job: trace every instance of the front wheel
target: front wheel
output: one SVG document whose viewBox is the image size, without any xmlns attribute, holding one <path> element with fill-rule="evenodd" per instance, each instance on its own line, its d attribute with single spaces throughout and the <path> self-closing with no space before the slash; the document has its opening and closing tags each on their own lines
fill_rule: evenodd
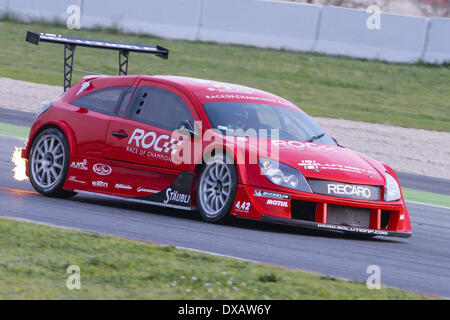
<svg viewBox="0 0 450 320">
<path fill-rule="evenodd" d="M 41 132 L 33 142 L 28 162 L 28 170 L 30 177 L 30 181 L 35 190 L 44 195 L 49 196 L 67 198 L 76 194 L 76 193 L 64 190 L 62 188 L 66 178 L 68 170 L 69 156 L 69 150 L 67 141 L 64 135 L 57 128 L 49 128 Z"/>
<path fill-rule="evenodd" d="M 209 222 L 217 222 L 225 220 L 225 218 L 229 216 L 230 210 L 233 204 L 237 187 L 237 176 L 236 169 L 234 164 L 227 164 L 222 157 L 214 157 L 208 164 L 203 167 L 198 180 L 197 191 L 197 200 L 198 208 L 203 218 Z"/>
</svg>

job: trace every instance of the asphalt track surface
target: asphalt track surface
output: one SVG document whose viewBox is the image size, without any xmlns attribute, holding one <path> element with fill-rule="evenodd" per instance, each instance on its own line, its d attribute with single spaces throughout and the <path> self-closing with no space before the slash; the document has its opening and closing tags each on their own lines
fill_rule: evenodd
<svg viewBox="0 0 450 320">
<path fill-rule="evenodd" d="M 28 181 L 16 182 L 12 177 L 12 164 L 10 160 L 14 146 L 22 146 L 23 139 L 0 136 L 0 215 L 60 226 L 116 235 L 128 238 L 166 244 L 270 264 L 311 271 L 352 280 L 367 281 L 367 266 L 376 265 L 381 268 L 381 280 L 383 284 L 422 293 L 450 297 L 450 209 L 410 203 L 407 204 L 412 223 L 413 237 L 408 239 L 381 237 L 366 240 L 338 234 L 244 220 L 236 220 L 224 225 L 209 224 L 201 220 L 199 214 L 109 199 L 96 196 L 79 195 L 69 200 L 65 200 L 45 197 L 35 192 Z"/>
</svg>

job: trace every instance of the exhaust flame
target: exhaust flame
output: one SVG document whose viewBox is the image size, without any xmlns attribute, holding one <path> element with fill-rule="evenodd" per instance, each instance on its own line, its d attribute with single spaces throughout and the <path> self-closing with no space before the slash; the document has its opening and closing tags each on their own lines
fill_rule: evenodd
<svg viewBox="0 0 450 320">
<path fill-rule="evenodd" d="M 28 180 L 28 178 L 26 175 L 26 160 L 21 158 L 21 153 L 23 148 L 17 147 L 16 146 L 11 159 L 15 166 L 12 171 L 14 172 L 14 179 L 17 181 L 21 181 Z"/>
</svg>

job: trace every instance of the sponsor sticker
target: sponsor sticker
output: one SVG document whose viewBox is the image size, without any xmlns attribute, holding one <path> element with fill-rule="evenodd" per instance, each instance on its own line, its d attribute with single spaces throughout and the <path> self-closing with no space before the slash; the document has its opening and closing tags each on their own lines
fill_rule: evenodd
<svg viewBox="0 0 450 320">
<path fill-rule="evenodd" d="M 118 189 L 122 189 L 131 190 L 132 188 L 132 186 L 123 184 L 115 184 L 115 188 Z"/>
<path fill-rule="evenodd" d="M 373 174 L 374 172 L 372 171 L 359 168 L 351 166 L 330 163 L 322 164 L 313 160 L 301 160 L 303 161 L 297 164 L 302 167 L 304 168 L 302 169 L 309 170 L 313 170 L 317 171 L 324 170 L 329 170 L 342 171 L 358 173 L 364 173 Z"/>
<path fill-rule="evenodd" d="M 68 180 L 72 182 L 80 183 L 82 184 L 86 184 L 86 182 L 84 181 L 78 180 L 77 181 L 76 176 L 70 176 Z"/>
<path fill-rule="evenodd" d="M 282 207 L 286 207 L 287 208 L 289 203 L 286 201 L 272 199 L 268 199 L 266 203 L 266 204 L 271 205 Z"/>
<path fill-rule="evenodd" d="M 98 163 L 97 163 L 93 166 L 93 170 L 96 174 L 104 176 L 111 174 L 112 170 L 110 166 L 106 164 Z"/>
<path fill-rule="evenodd" d="M 259 197 L 263 197 L 276 199 L 285 200 L 289 200 L 291 195 L 282 193 L 268 191 L 260 190 L 254 190 L 254 196 Z"/>
<path fill-rule="evenodd" d="M 107 188 L 108 187 L 108 183 L 103 181 L 92 181 L 92 185 L 95 187 Z"/>
<path fill-rule="evenodd" d="M 340 184 L 332 183 L 328 183 L 327 186 L 327 190 L 328 194 L 333 195 L 340 195 L 355 196 L 365 198 L 371 198 L 371 190 L 367 187 L 359 185 Z"/>
<path fill-rule="evenodd" d="M 366 229 L 353 227 L 337 225 L 327 224 L 318 223 L 316 227 L 334 230 L 363 233 L 367 234 L 384 235 L 388 235 L 388 232 L 386 231 L 370 229 Z"/>
<path fill-rule="evenodd" d="M 342 183 L 342 182 L 329 181 L 323 180 L 309 179 L 309 182 L 314 193 L 354 199 L 371 200 L 381 200 L 381 186 L 362 185 Z"/>
<path fill-rule="evenodd" d="M 150 189 L 142 187 L 138 187 L 137 190 L 138 193 L 144 192 L 147 193 L 157 193 L 160 191 L 156 190 Z"/>
<path fill-rule="evenodd" d="M 163 202 L 166 204 L 170 202 L 174 202 L 180 204 L 185 205 L 190 203 L 190 197 L 192 197 L 188 194 L 181 193 L 176 190 L 171 189 L 173 188 L 168 188 L 166 191 L 166 198 Z"/>
<path fill-rule="evenodd" d="M 73 161 L 70 166 L 71 168 L 79 170 L 87 171 L 88 169 L 87 164 L 87 160 L 85 159 L 82 160 L 84 161 L 78 161 L 80 162 Z"/>
</svg>

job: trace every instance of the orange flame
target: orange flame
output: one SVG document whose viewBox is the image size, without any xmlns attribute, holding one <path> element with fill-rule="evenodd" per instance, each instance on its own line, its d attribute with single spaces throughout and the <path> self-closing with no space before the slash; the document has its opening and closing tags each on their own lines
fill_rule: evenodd
<svg viewBox="0 0 450 320">
<path fill-rule="evenodd" d="M 28 178 L 26 174 L 26 160 L 21 157 L 22 149 L 24 148 L 18 147 L 17 148 L 16 146 L 11 159 L 15 166 L 12 171 L 14 172 L 14 179 L 17 181 L 21 181 L 28 180 Z"/>
</svg>

